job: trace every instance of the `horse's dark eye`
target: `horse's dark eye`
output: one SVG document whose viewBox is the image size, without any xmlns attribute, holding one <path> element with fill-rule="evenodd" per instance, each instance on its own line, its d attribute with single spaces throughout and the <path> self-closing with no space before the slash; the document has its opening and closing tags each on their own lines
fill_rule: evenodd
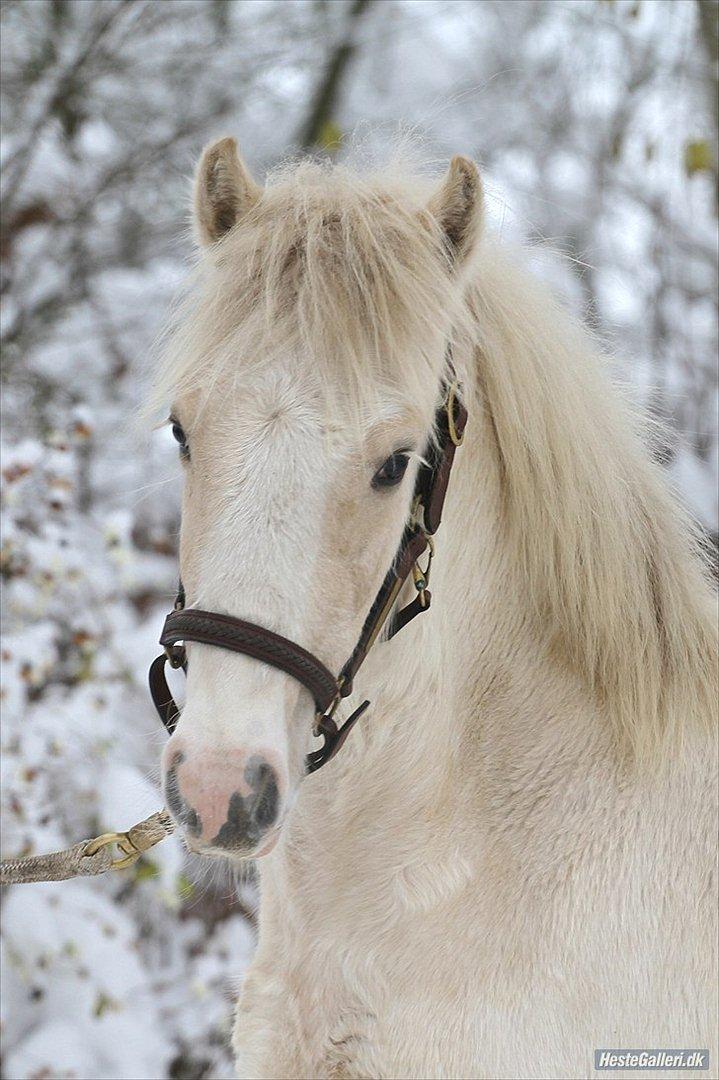
<svg viewBox="0 0 719 1080">
<path fill-rule="evenodd" d="M 189 449 L 186 436 L 182 427 L 177 421 L 172 420 L 171 428 L 172 434 L 175 439 L 179 444 L 181 457 L 189 457 Z"/>
<path fill-rule="evenodd" d="M 402 480 L 407 468 L 409 461 L 407 454 L 402 451 L 397 451 L 389 457 L 375 474 L 372 480 L 372 487 L 376 489 L 390 487 L 398 485 Z"/>
</svg>

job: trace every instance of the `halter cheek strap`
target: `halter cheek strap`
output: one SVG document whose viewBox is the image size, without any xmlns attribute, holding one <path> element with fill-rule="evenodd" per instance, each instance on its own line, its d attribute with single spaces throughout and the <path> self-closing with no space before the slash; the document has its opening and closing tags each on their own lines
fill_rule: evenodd
<svg viewBox="0 0 719 1080">
<path fill-rule="evenodd" d="M 371 703 L 365 701 L 338 727 L 333 717 L 339 702 L 352 692 L 355 675 L 388 619 L 405 581 L 412 572 L 417 595 L 413 601 L 394 615 L 389 624 L 387 638 L 391 637 L 430 606 L 429 575 L 434 550 L 433 535 L 439 526 L 456 449 L 462 442 L 468 414 L 460 398 L 452 361 L 448 353 L 448 377 L 443 384 L 442 401 L 435 416 L 436 438 L 417 476 L 410 523 L 405 528 L 395 559 L 368 613 L 357 644 L 337 678 L 319 659 L 296 643 L 259 625 L 224 614 L 184 608 L 185 598 L 181 583 L 174 611 L 167 616 L 160 639 L 165 651 L 151 664 L 149 675 L 150 691 L 161 720 L 170 733 L 175 729 L 180 713 L 166 682 L 164 664 L 187 671 L 187 656 L 182 642 L 193 641 L 242 653 L 282 670 L 306 687 L 312 695 L 316 711 L 314 734 L 324 738 L 322 747 L 306 756 L 307 772 L 316 771 L 338 752 L 357 720 Z M 420 557 L 428 553 L 424 570 L 420 566 Z"/>
</svg>

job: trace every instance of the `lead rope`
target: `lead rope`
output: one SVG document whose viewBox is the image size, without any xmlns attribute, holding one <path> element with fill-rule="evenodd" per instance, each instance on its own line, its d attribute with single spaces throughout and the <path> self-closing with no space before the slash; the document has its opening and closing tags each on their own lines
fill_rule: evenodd
<svg viewBox="0 0 719 1080">
<path fill-rule="evenodd" d="M 105 872 L 129 867 L 143 854 L 173 832 L 174 825 L 167 811 L 163 809 L 140 822 L 125 832 L 109 832 L 88 840 L 81 841 L 68 848 L 48 854 L 29 856 L 13 860 L 3 860 L 0 864 L 0 885 L 68 880 L 75 877 L 95 876 Z M 115 844 L 120 854 L 116 856 L 112 851 Z"/>
</svg>

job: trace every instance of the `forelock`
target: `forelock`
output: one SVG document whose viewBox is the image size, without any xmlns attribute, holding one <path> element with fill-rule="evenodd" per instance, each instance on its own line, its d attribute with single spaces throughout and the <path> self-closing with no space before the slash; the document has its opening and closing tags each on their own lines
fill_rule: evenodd
<svg viewBox="0 0 719 1080">
<path fill-rule="evenodd" d="M 448 263 L 439 227 L 425 208 L 431 186 L 425 178 L 400 177 L 391 171 L 362 176 L 343 166 L 305 162 L 277 170 L 269 179 L 260 201 L 224 239 L 205 251 L 167 339 L 154 395 L 156 401 L 199 387 L 207 394 L 222 375 L 292 355 L 310 357 L 333 408 L 338 408 L 338 392 L 352 408 L 375 408 L 383 389 L 421 395 L 437 382 L 445 345 L 463 319 L 461 287 Z"/>
</svg>

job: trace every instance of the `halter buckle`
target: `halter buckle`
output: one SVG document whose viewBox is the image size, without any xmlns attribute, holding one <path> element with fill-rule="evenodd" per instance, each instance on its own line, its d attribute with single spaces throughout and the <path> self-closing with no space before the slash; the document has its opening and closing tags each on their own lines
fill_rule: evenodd
<svg viewBox="0 0 719 1080">
<path fill-rule="evenodd" d="M 308 773 L 314 772 L 333 757 L 341 747 L 355 724 L 371 703 L 366 699 L 345 721 L 339 729 L 333 719 L 326 714 L 321 717 L 324 723 L 317 733 L 324 738 L 324 745 L 319 749 L 308 754 L 306 760 Z"/>
<path fill-rule="evenodd" d="M 418 558 L 412 566 L 412 572 L 414 584 L 419 594 L 420 602 L 423 608 L 428 606 L 427 591 L 429 583 L 431 567 L 435 552 L 435 546 L 433 538 L 429 535 L 425 533 L 425 538 L 427 542 L 428 554 L 426 567 L 422 570 Z"/>
</svg>

